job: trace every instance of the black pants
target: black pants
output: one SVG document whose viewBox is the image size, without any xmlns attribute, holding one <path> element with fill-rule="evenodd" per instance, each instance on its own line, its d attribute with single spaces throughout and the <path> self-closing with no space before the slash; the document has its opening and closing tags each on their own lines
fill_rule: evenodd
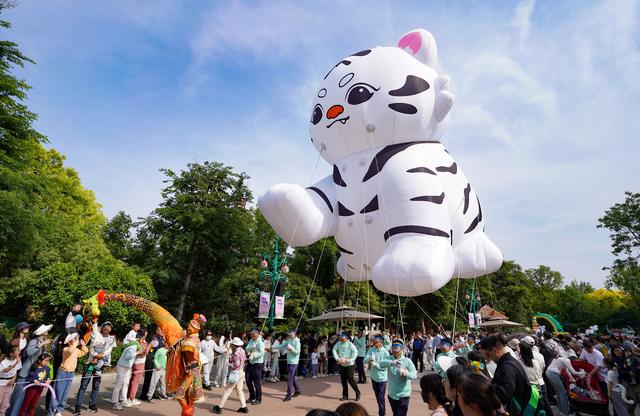
<svg viewBox="0 0 640 416">
<path fill-rule="evenodd" d="M 354 371 L 355 369 L 353 364 L 349 366 L 340 366 L 340 373 L 342 388 L 342 397 L 348 398 L 348 385 L 350 385 L 355 392 L 356 396 L 360 396 L 360 392 L 358 387 L 354 379 Z"/>
<path fill-rule="evenodd" d="M 249 401 L 257 400 L 261 401 L 262 397 L 262 393 L 261 382 L 262 377 L 263 363 L 257 363 L 253 364 L 248 364 L 246 368 L 246 378 L 247 386 L 249 393 Z"/>
<path fill-rule="evenodd" d="M 328 374 L 333 375 L 331 374 L 335 374 L 336 361 L 334 357 L 333 357 L 331 353 L 328 358 Z"/>
<path fill-rule="evenodd" d="M 75 411 L 78 412 L 81 410 L 83 400 L 90 381 L 92 381 L 92 388 L 91 392 L 90 397 L 89 407 L 93 409 L 97 408 L 97 398 L 101 382 L 101 375 L 97 375 L 95 372 L 95 368 L 91 365 L 87 365 L 82 375 L 79 390 L 78 390 L 75 402 Z"/>
<path fill-rule="evenodd" d="M 286 356 L 279 356 L 279 359 L 278 364 L 280 373 L 279 374 L 280 380 L 286 380 L 288 376 L 288 373 L 287 360 Z"/>
<path fill-rule="evenodd" d="M 412 361 L 417 371 L 422 372 L 424 371 L 423 355 L 423 351 L 421 350 L 419 351 L 413 351 L 412 357 Z M 419 366 L 419 371 L 418 369 Z"/>
<path fill-rule="evenodd" d="M 372 379 L 372 385 L 378 406 L 378 416 L 385 416 L 386 407 L 385 404 L 385 400 L 387 383 L 386 381 L 382 382 L 377 382 Z"/>
<path fill-rule="evenodd" d="M 364 364 L 364 357 L 357 357 L 355 362 L 358 373 L 358 382 L 361 383 L 365 383 L 366 381 L 366 376 Z"/>
<path fill-rule="evenodd" d="M 153 374 L 154 365 L 153 354 L 149 354 L 146 359 L 145 364 L 145 370 L 144 377 L 142 385 L 142 390 L 139 397 L 143 399 L 147 398 L 148 392 L 150 387 L 151 381 Z"/>
<path fill-rule="evenodd" d="M 410 397 L 403 397 L 395 400 L 390 397 L 388 397 L 393 416 L 406 416 L 408 411 Z"/>
</svg>

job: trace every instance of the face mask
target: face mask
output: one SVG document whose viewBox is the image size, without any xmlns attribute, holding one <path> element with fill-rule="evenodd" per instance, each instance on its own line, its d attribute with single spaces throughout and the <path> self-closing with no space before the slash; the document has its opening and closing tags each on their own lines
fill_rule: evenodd
<svg viewBox="0 0 640 416">
<path fill-rule="evenodd" d="M 211 335 L 207 335 L 206 338 L 207 340 L 211 340 L 212 338 L 212 336 Z"/>
</svg>

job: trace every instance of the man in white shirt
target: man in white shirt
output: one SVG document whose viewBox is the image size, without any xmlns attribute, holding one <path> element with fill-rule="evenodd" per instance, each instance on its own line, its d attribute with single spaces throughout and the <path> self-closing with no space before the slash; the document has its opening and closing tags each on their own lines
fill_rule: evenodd
<svg viewBox="0 0 640 416">
<path fill-rule="evenodd" d="M 604 357 L 601 352 L 595 349 L 592 342 L 586 339 L 583 344 L 583 350 L 579 358 L 588 362 L 595 368 L 587 374 L 587 385 L 589 385 L 592 377 L 597 375 L 598 379 L 598 382 L 602 391 L 605 396 L 608 394 L 606 381 L 607 369 L 603 364 Z"/>
<path fill-rule="evenodd" d="M 224 354 L 224 349 L 218 346 L 214 339 L 213 341 L 213 336 L 212 332 L 208 330 L 205 335 L 205 339 L 201 341 L 200 346 L 200 351 L 203 355 L 207 357 L 207 363 L 203 364 L 202 368 L 203 386 L 204 390 L 211 390 L 212 388 L 210 382 L 210 375 L 214 363 L 215 353 Z"/>
</svg>

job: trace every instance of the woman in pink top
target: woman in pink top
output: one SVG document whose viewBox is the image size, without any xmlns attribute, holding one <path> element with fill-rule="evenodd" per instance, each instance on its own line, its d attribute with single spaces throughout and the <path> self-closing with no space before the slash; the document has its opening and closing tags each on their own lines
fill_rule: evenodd
<svg viewBox="0 0 640 416">
<path fill-rule="evenodd" d="M 235 390 L 242 407 L 236 411 L 239 413 L 248 413 L 248 409 L 246 403 L 243 390 L 243 386 L 245 375 L 243 370 L 246 359 L 246 353 L 242 347 L 244 344 L 240 338 L 234 337 L 230 343 L 232 354 L 230 358 L 228 378 L 227 384 L 219 405 L 215 405 L 212 410 L 213 413 L 220 414 L 222 413 L 222 409 L 232 391 Z"/>
</svg>

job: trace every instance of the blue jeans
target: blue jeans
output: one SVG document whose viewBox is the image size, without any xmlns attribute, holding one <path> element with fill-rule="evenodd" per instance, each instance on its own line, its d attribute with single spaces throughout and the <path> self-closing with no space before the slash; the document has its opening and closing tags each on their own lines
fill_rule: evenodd
<svg viewBox="0 0 640 416">
<path fill-rule="evenodd" d="M 50 413 L 55 413 L 59 412 L 62 413 L 69 394 L 70 389 L 72 381 L 73 381 L 74 373 L 59 369 L 57 377 L 59 377 L 55 384 L 55 388 L 56 398 L 55 403 L 52 403 Z"/>
<path fill-rule="evenodd" d="M 393 416 L 406 416 L 408 411 L 410 397 L 402 397 L 397 400 L 395 400 L 390 397 L 388 397 Z"/>
<path fill-rule="evenodd" d="M 561 415 L 566 416 L 570 414 L 570 408 L 566 389 L 562 380 L 561 376 L 557 372 L 551 371 L 546 371 L 546 375 L 549 382 L 552 386 L 555 392 L 557 404 Z"/>
<path fill-rule="evenodd" d="M 312 376 L 317 377 L 318 373 L 318 365 L 317 363 L 315 364 L 313 363 L 311 364 Z"/>
<path fill-rule="evenodd" d="M 386 409 L 385 402 L 386 389 L 387 385 L 387 381 L 377 382 L 372 379 L 372 385 L 378 406 L 378 416 L 385 416 Z"/>
<path fill-rule="evenodd" d="M 92 380 L 92 390 L 91 390 L 89 406 L 91 408 L 96 408 L 97 404 L 97 397 L 99 390 L 101 382 L 101 376 L 96 374 L 96 369 L 92 366 L 87 365 L 83 374 L 80 386 L 76 396 L 75 407 L 76 412 L 80 411 L 84 396 L 90 382 Z"/>
</svg>

